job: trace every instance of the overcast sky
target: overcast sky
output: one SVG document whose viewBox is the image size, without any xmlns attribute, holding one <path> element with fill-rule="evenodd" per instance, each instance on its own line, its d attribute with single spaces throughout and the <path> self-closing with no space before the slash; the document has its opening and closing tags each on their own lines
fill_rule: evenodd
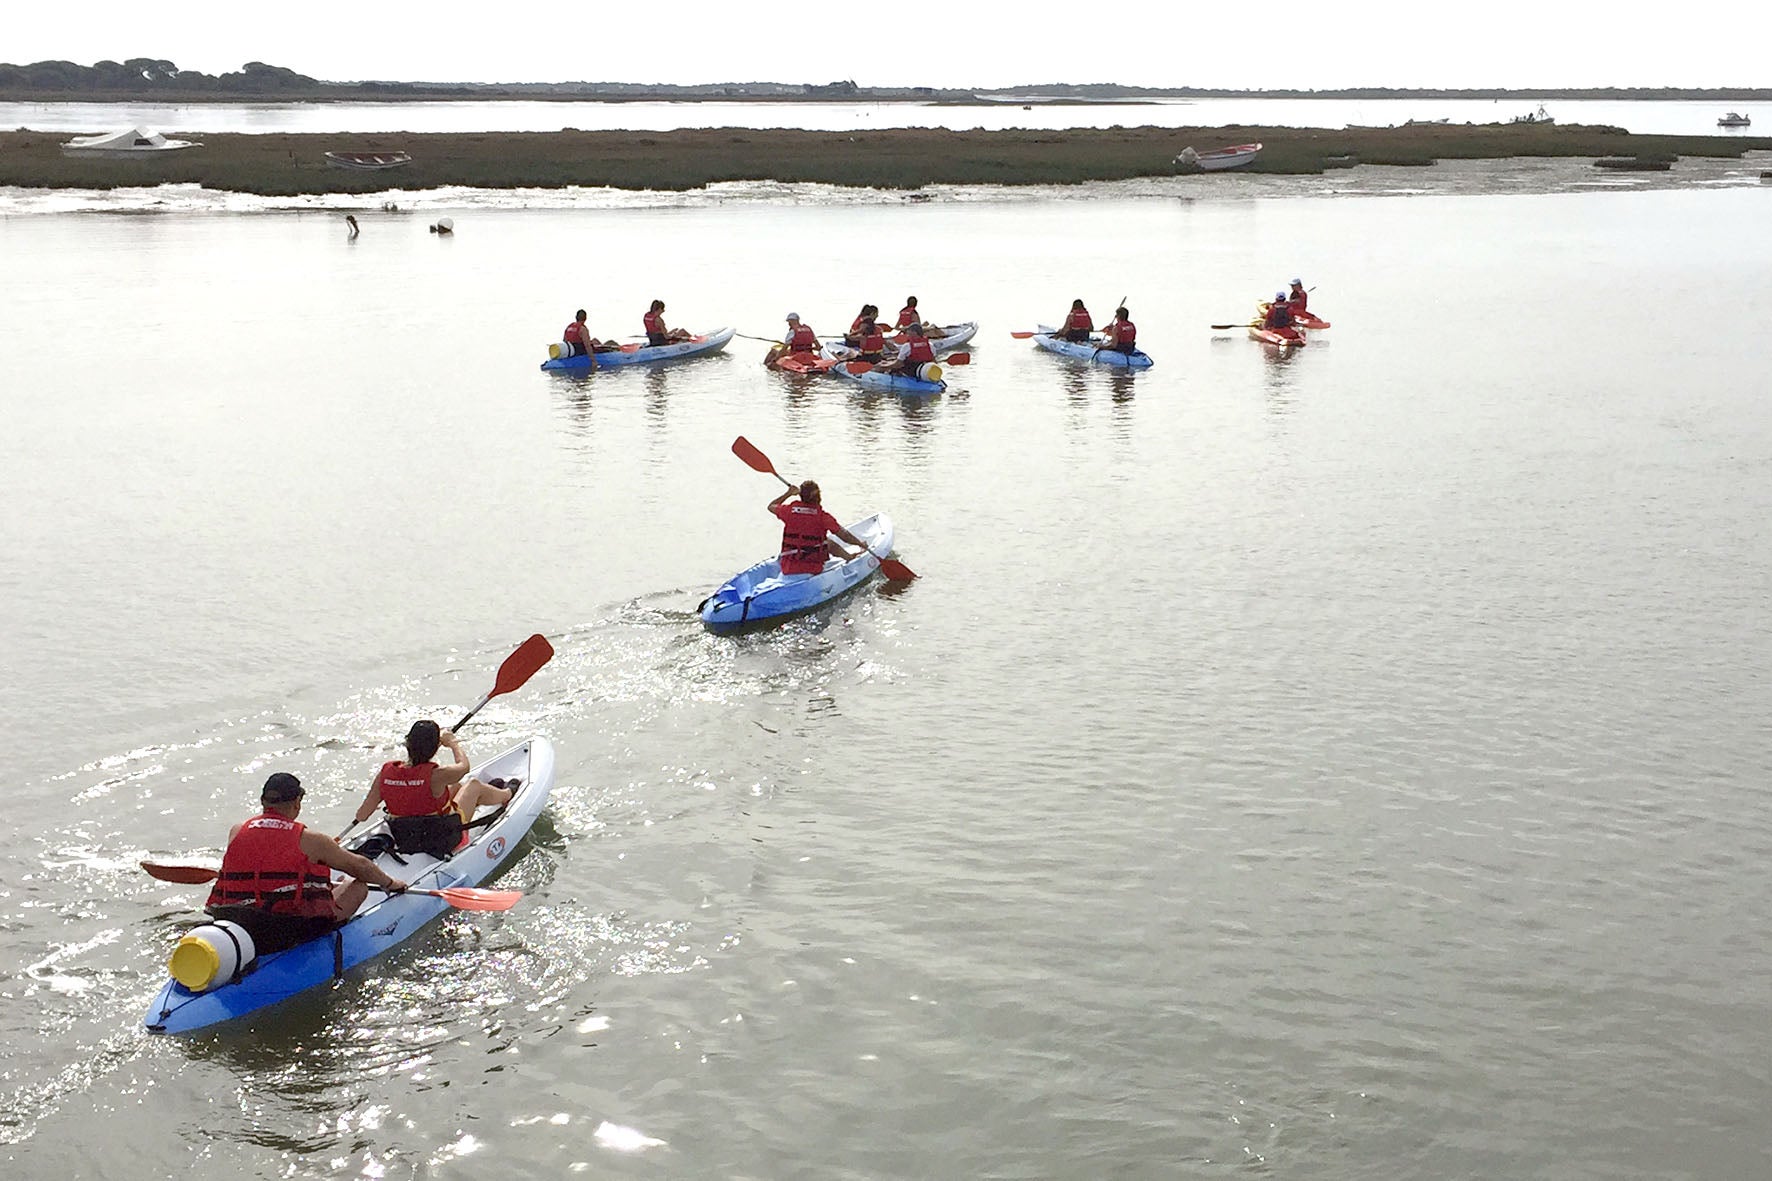
<svg viewBox="0 0 1772 1181">
<path fill-rule="evenodd" d="M 1644 6 L 1512 0 L 1474 6 L 1345 0 L 1266 8 L 1277 15 L 1264 20 L 1250 3 L 1203 5 L 1131 0 L 1109 5 L 996 0 L 909 5 L 739 4 L 689 0 L 653 5 L 541 4 L 526 0 L 463 7 L 348 3 L 331 0 L 252 7 L 209 0 L 162 6 L 90 0 L 74 9 L 35 3 L 16 5 L 0 26 L 0 62 L 157 57 L 213 75 L 259 60 L 327 80 L 716 82 L 736 81 L 820 82 L 849 78 L 870 86 L 1000 87 L 1043 82 L 1116 82 L 1136 85 L 1259 88 L 1408 87 L 1772 86 L 1772 6 L 1761 2 L 1674 11 L 1646 19 Z"/>
</svg>

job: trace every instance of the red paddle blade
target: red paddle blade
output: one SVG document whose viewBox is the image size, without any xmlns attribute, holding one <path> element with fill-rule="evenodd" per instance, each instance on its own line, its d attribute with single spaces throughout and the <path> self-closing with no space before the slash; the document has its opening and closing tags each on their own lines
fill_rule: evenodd
<svg viewBox="0 0 1772 1181">
<path fill-rule="evenodd" d="M 972 359 L 970 354 L 966 352 L 959 352 L 940 359 L 940 363 L 947 366 L 961 366 L 970 364 Z"/>
<path fill-rule="evenodd" d="M 915 579 L 917 575 L 901 562 L 894 559 L 886 558 L 880 560 L 880 571 L 889 581 L 907 581 Z"/>
<path fill-rule="evenodd" d="M 767 456 L 742 436 L 738 436 L 732 445 L 733 453 L 754 470 L 768 474 L 777 475 L 776 470 Z"/>
<path fill-rule="evenodd" d="M 1034 331 L 1012 331 L 1010 335 L 1015 339 L 1029 339 L 1039 334 Z"/>
<path fill-rule="evenodd" d="M 164 881 L 182 884 L 200 884 L 215 880 L 219 875 L 219 871 L 215 868 L 187 865 L 166 865 L 144 861 L 140 862 L 141 868 L 154 878 Z"/>
<path fill-rule="evenodd" d="M 874 364 L 866 361 L 855 360 L 844 363 L 841 367 L 848 373 L 856 376 L 874 370 Z"/>
<path fill-rule="evenodd" d="M 434 890 L 413 890 L 409 892 L 432 895 L 441 898 L 455 908 L 482 911 L 505 911 L 511 909 L 523 896 L 522 891 L 508 890 L 493 890 L 465 887 L 454 887 Z"/>
<path fill-rule="evenodd" d="M 552 646 L 542 634 L 535 634 L 523 643 L 500 667 L 491 696 L 506 694 L 522 686 L 532 675 L 549 661 L 554 653 Z"/>
</svg>

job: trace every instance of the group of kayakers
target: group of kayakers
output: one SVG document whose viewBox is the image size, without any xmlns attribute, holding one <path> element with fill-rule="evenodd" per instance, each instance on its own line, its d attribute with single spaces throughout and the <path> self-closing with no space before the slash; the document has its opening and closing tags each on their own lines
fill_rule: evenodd
<svg viewBox="0 0 1772 1181">
<path fill-rule="evenodd" d="M 870 303 L 864 304 L 841 339 L 843 344 L 854 353 L 851 359 L 872 364 L 877 371 L 887 373 L 901 372 L 914 374 L 919 366 L 936 360 L 934 347 L 927 334 L 931 326 L 925 322 L 918 308 L 918 298 L 910 295 L 898 314 L 893 331 L 905 337 L 904 343 L 889 342 L 887 330 L 881 326 L 879 306 Z M 808 361 L 816 359 L 821 353 L 822 339 L 796 312 L 787 313 L 785 337 L 767 353 L 763 362 L 767 368 L 779 368 L 784 359 L 797 355 Z"/>
<path fill-rule="evenodd" d="M 1266 305 L 1261 327 L 1289 338 L 1300 338 L 1299 319 L 1307 311 L 1308 295 L 1301 278 L 1293 278 L 1289 290 L 1277 292 L 1271 302 Z"/>
<path fill-rule="evenodd" d="M 562 342 L 566 347 L 563 356 L 588 356 L 591 370 L 597 369 L 596 354 L 621 350 L 621 345 L 612 340 L 598 340 L 590 335 L 587 310 L 579 309 L 563 331 Z M 666 306 L 663 300 L 654 299 L 642 319 L 648 346 L 660 346 L 689 340 L 693 335 L 685 329 L 670 329 L 662 318 Z"/>
<path fill-rule="evenodd" d="M 1138 351 L 1136 346 L 1137 330 L 1125 305 L 1116 309 L 1113 319 L 1103 326 L 1101 349 L 1119 352 L 1130 356 Z M 1096 332 L 1091 315 L 1082 299 L 1075 299 L 1063 322 L 1059 335 L 1065 340 L 1077 343 L 1090 343 L 1094 341 Z"/>
<path fill-rule="evenodd" d="M 296 775 L 280 771 L 269 775 L 261 790 L 260 813 L 231 828 L 219 873 L 205 907 L 214 918 L 236 922 L 250 934 L 260 954 L 294 946 L 332 930 L 358 912 L 372 886 L 395 894 L 407 889 L 407 883 L 389 875 L 372 859 L 344 848 L 335 838 L 308 828 L 298 819 L 306 792 Z M 481 806 L 501 806 L 511 800 L 512 789 L 501 781 L 483 782 L 470 776 L 471 761 L 456 736 L 430 719 L 414 722 L 404 740 L 405 758 L 386 761 L 375 775 L 350 827 L 367 822 L 379 809 L 387 812 L 398 843 L 413 842 L 408 851 L 449 852 L 466 840 L 466 826 Z M 440 765 L 434 760 L 439 748 L 448 748 L 453 761 Z M 350 880 L 332 885 L 331 870 L 345 874 Z"/>
</svg>

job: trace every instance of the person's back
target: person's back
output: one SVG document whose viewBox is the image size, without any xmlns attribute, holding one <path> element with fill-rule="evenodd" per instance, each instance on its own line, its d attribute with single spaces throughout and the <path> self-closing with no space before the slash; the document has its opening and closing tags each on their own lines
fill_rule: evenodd
<svg viewBox="0 0 1772 1181">
<path fill-rule="evenodd" d="M 1291 329 L 1293 322 L 1291 310 L 1284 293 L 1277 293 L 1274 301 L 1270 304 L 1264 320 L 1263 327 L 1274 330 Z"/>
<path fill-rule="evenodd" d="M 1136 352 L 1136 325 L 1130 320 L 1128 308 L 1122 307 L 1117 309 L 1115 319 L 1107 328 L 1107 340 L 1104 347 L 1129 355 Z"/>
<path fill-rule="evenodd" d="M 1062 331 L 1063 340 L 1082 343 L 1089 341 L 1093 332 L 1092 318 L 1082 301 L 1078 299 L 1073 301 L 1073 305 L 1065 320 Z"/>
<path fill-rule="evenodd" d="M 817 574 L 823 570 L 827 556 L 827 537 L 837 523 L 819 504 L 797 500 L 792 503 L 778 506 L 771 511 L 784 523 L 779 562 L 783 575 Z"/>
</svg>

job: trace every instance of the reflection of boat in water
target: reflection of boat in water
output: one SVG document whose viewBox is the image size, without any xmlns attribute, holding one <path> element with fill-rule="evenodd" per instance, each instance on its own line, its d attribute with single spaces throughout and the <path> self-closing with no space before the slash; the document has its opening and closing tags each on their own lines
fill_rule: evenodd
<svg viewBox="0 0 1772 1181">
<path fill-rule="evenodd" d="M 1744 127 L 1751 126 L 1751 119 L 1748 115 L 1731 111 L 1725 116 L 1717 120 L 1717 127 Z"/>
<path fill-rule="evenodd" d="M 1669 171 L 1672 161 L 1629 157 L 1607 157 L 1594 160 L 1594 166 L 1605 169 L 1628 171 Z"/>
<path fill-rule="evenodd" d="M 1554 117 L 1550 116 L 1542 104 L 1535 111 L 1522 116 L 1517 116 L 1509 121 L 1513 124 L 1553 124 L 1555 121 Z"/>
</svg>

